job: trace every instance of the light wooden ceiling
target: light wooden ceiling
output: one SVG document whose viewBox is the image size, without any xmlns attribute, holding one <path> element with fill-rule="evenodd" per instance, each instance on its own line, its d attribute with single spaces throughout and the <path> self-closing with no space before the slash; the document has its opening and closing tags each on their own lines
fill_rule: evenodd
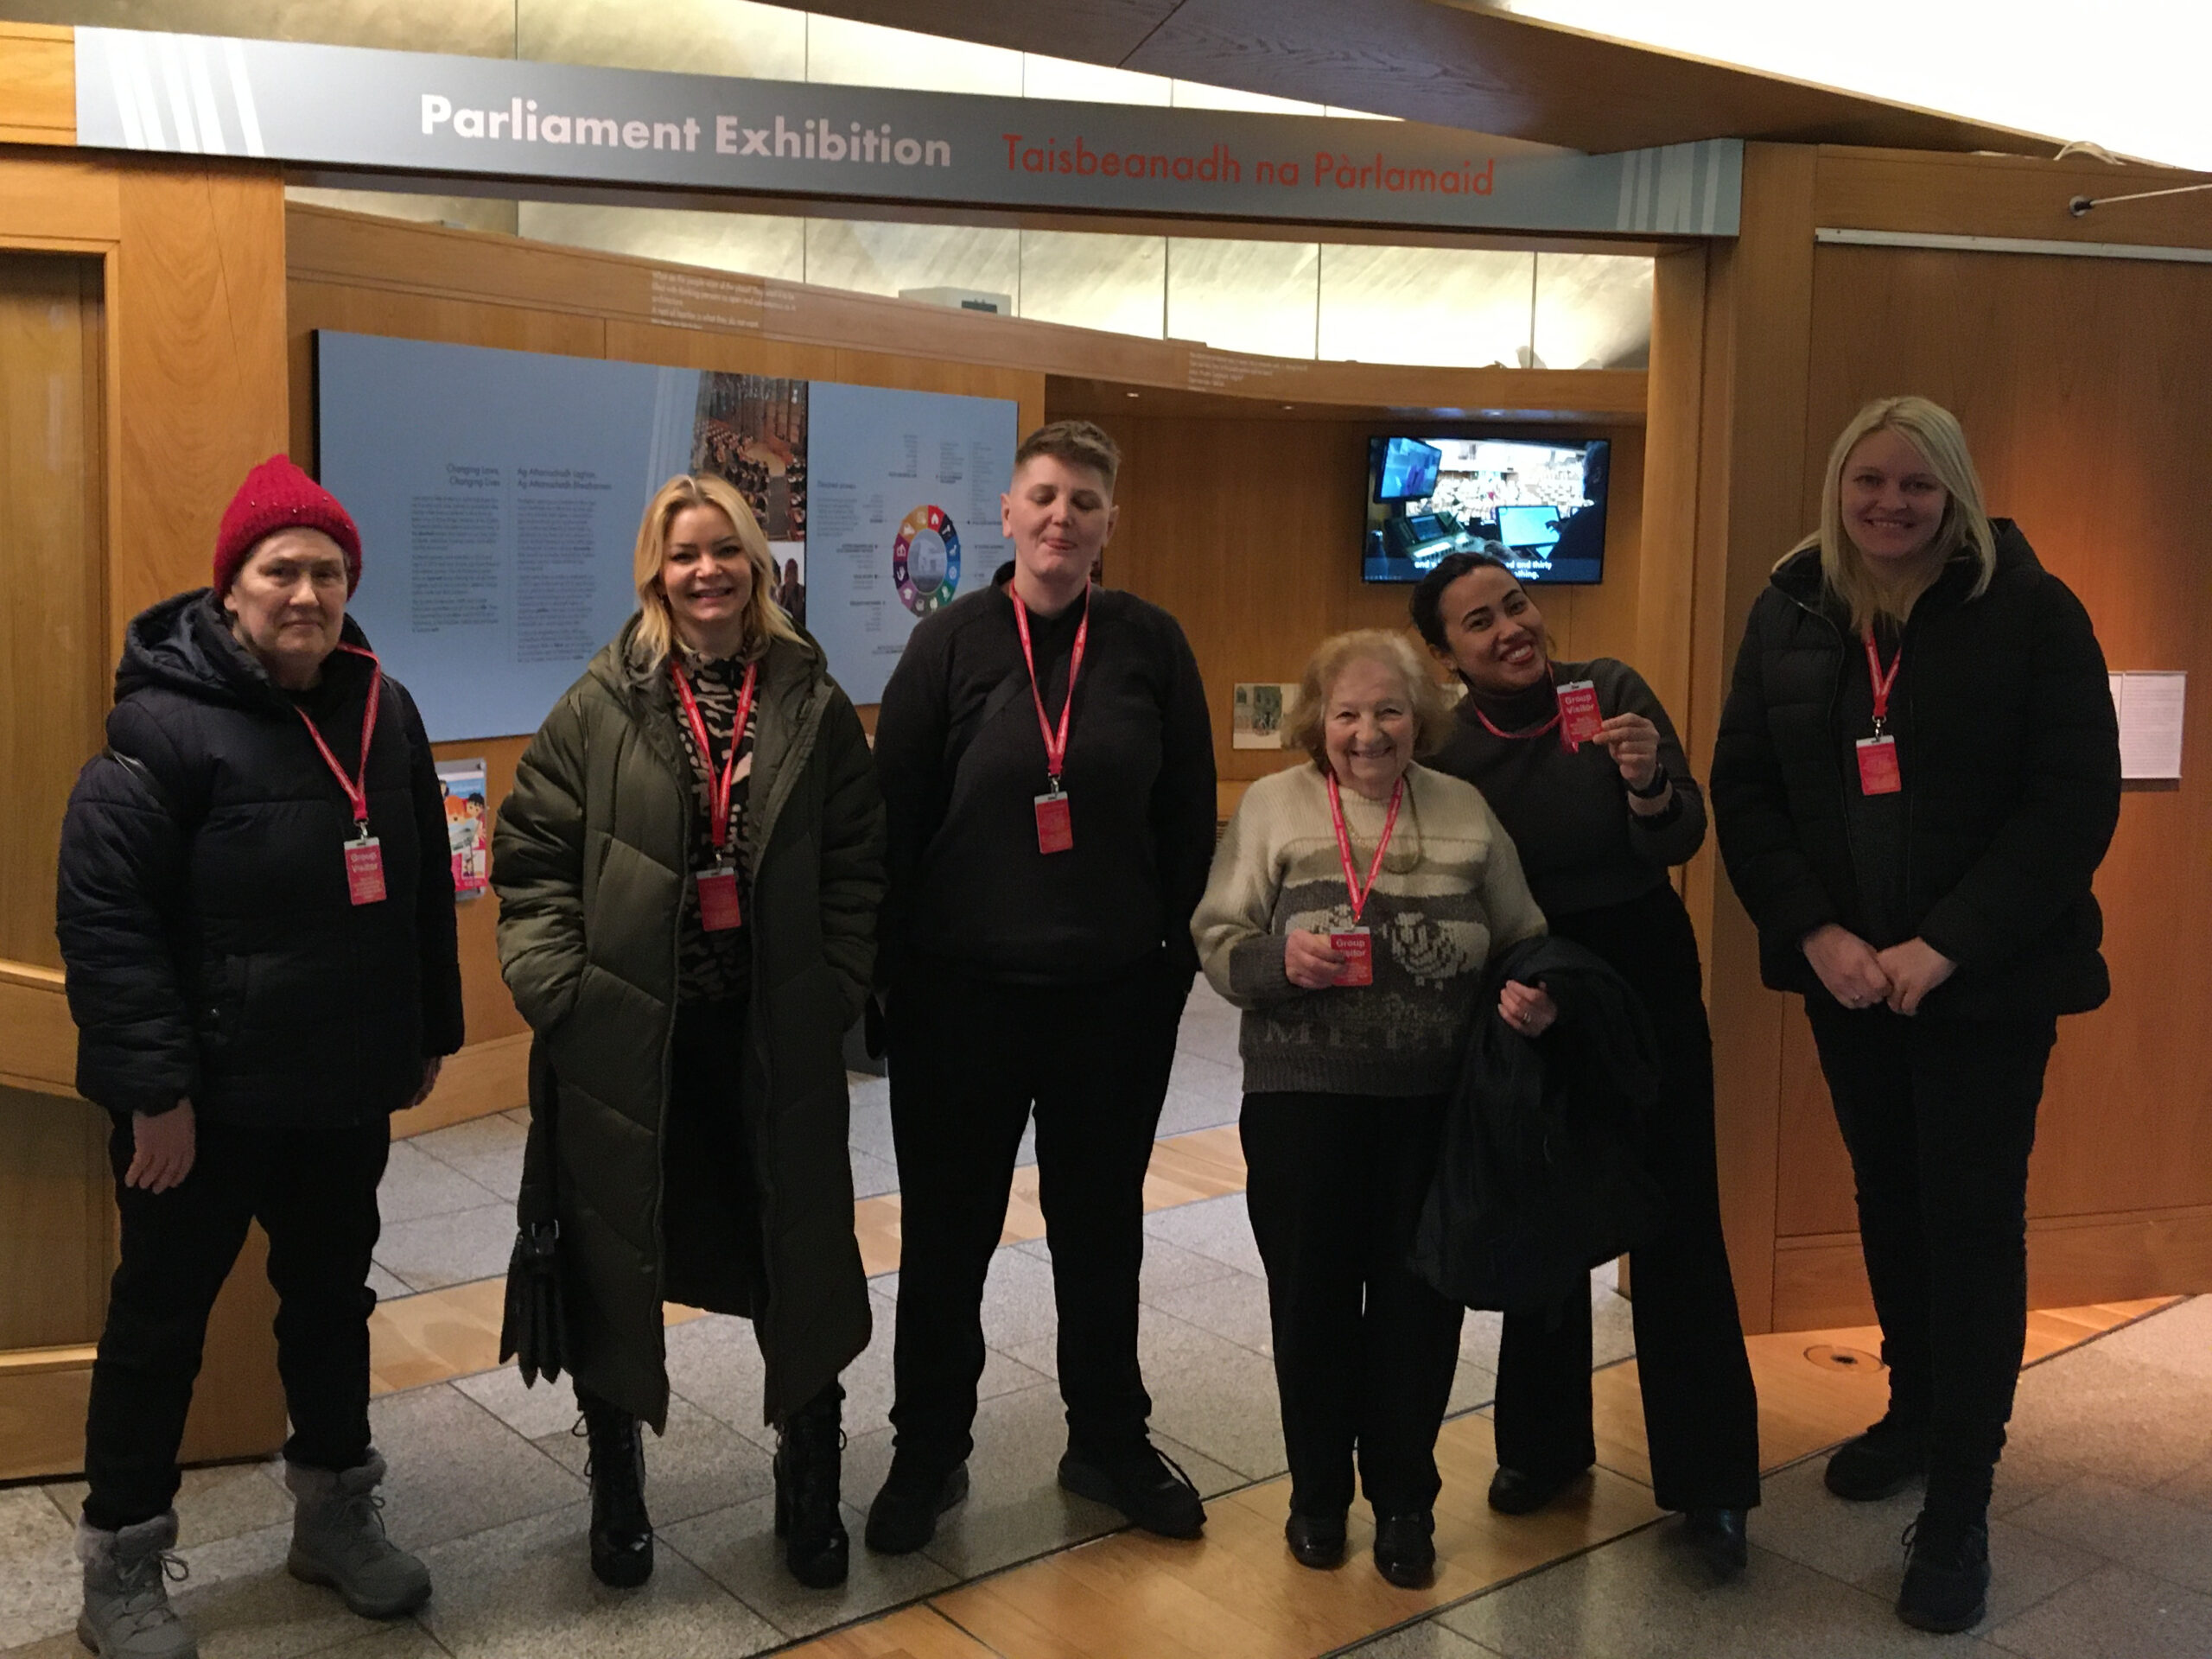
<svg viewBox="0 0 2212 1659">
<path fill-rule="evenodd" d="M 1491 10 L 1475 0 L 787 0 L 796 8 L 943 36 L 1599 153 L 1722 137 L 1944 150 L 2052 154 L 2057 141 L 1598 35 Z"/>
</svg>

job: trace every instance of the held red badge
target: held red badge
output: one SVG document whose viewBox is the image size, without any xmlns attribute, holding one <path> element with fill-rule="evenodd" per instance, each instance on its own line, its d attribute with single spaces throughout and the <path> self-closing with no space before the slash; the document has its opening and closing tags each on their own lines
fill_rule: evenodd
<svg viewBox="0 0 2212 1659">
<path fill-rule="evenodd" d="M 1374 982 L 1373 938 L 1370 931 L 1358 923 L 1381 871 L 1405 795 L 1406 783 L 1402 776 L 1394 787 L 1383 827 L 1363 884 L 1353 862 L 1350 835 L 1344 814 L 1338 779 L 1332 772 L 1326 782 L 1333 826 L 1354 924 L 1351 928 L 1329 934 L 1330 949 L 1346 958 L 1332 980 L 1337 987 L 1355 988 L 1371 986 Z"/>
<path fill-rule="evenodd" d="M 387 894 L 381 860 L 380 840 L 367 835 L 365 823 L 360 824 L 361 834 L 345 844 L 345 861 L 350 902 L 356 906 L 385 901 Z"/>
<path fill-rule="evenodd" d="M 1561 742 L 1571 751 L 1598 739 L 1604 721 L 1593 681 L 1562 683 L 1555 688 L 1561 727 Z"/>
<path fill-rule="evenodd" d="M 1039 854 L 1051 855 L 1071 849 L 1073 842 L 1069 798 L 1063 793 L 1052 792 L 1034 797 L 1034 805 Z"/>
<path fill-rule="evenodd" d="M 1370 986 L 1374 980 L 1373 939 L 1370 931 L 1363 926 L 1332 933 L 1328 936 L 1330 948 L 1346 959 L 1336 974 L 1332 983 L 1339 987 L 1351 988 Z"/>
</svg>

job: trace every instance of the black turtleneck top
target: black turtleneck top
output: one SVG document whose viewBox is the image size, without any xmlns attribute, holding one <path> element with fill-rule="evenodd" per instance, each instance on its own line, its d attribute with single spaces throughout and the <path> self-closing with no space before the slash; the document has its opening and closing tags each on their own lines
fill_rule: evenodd
<svg viewBox="0 0 2212 1659">
<path fill-rule="evenodd" d="M 1613 658 L 1588 662 L 1554 664 L 1556 682 L 1592 681 L 1604 717 L 1634 712 L 1651 721 L 1659 732 L 1659 763 L 1674 785 L 1674 800 L 1661 814 L 1638 818 L 1630 807 L 1624 783 L 1608 751 L 1593 741 L 1570 753 L 1560 744 L 1557 727 L 1533 738 L 1498 737 L 1483 725 L 1482 715 L 1503 733 L 1525 731 L 1548 721 L 1557 708 L 1552 681 L 1500 699 L 1469 690 L 1460 704 L 1452 735 L 1424 763 L 1478 787 L 1516 843 L 1531 892 L 1548 917 L 1568 916 L 1637 899 L 1666 881 L 1668 867 L 1685 862 L 1697 852 L 1707 831 L 1705 804 L 1671 721 L 1650 688 L 1631 667 Z"/>
</svg>

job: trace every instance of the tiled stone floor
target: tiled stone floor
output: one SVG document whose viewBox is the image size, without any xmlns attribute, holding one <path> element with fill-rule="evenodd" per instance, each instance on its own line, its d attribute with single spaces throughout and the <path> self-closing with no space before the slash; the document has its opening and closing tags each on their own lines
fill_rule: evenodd
<svg viewBox="0 0 2212 1659">
<path fill-rule="evenodd" d="M 2212 1655 L 2212 1298 L 2196 1298 L 2031 1368 L 2022 1376 L 2010 1446 L 1999 1474 L 1991 1536 L 1994 1574 L 1988 1620 L 1968 1636 L 1937 1639 L 1907 1630 L 1891 1612 L 1902 1573 L 1900 1536 L 1918 1506 L 1915 1493 L 1867 1505 L 1844 1504 L 1825 1492 L 1817 1457 L 1770 1477 L 1751 1527 L 1753 1561 L 1741 1582 L 1715 1588 L 1694 1571 L 1663 1523 L 1543 1571 L 1354 1650 L 1363 1659 L 1694 1659 L 1722 1655 L 1816 1659 L 1940 1652 L 2046 1659 L 2202 1659 Z"/>
<path fill-rule="evenodd" d="M 999 1251 L 985 1297 L 986 1364 L 970 1497 L 925 1554 L 893 1560 L 855 1548 L 852 1581 L 829 1595 L 802 1591 L 783 1573 L 771 1533 L 770 1434 L 760 1420 L 760 1357 L 744 1323 L 710 1316 L 668 1331 L 673 1401 L 667 1437 L 647 1441 L 649 1494 L 660 1537 L 659 1571 L 641 1592 L 605 1592 L 586 1566 L 583 1458 L 567 1388 L 524 1389 L 512 1371 L 490 1371 L 379 1396 L 372 1407 L 378 1442 L 392 1464 L 386 1514 L 394 1536 L 429 1560 L 439 1590 L 420 1618 L 387 1628 L 360 1620 L 283 1573 L 289 1504 L 271 1465 L 192 1471 L 179 1503 L 189 1576 L 178 1598 L 200 1630 L 206 1659 L 416 1659 L 416 1656 L 734 1655 L 764 1651 L 1109 1531 L 1119 1517 L 1058 1489 L 1053 1469 L 1063 1444 L 1047 1248 L 1039 1240 Z M 2212 1656 L 2212 1300 L 2189 1303 L 2030 1371 L 1999 1493 L 1992 1624 L 1952 1650 L 2031 1656 Z M 1446 1655 L 1604 1659 L 1682 1655 L 1882 1655 L 1926 1644 L 1889 1616 L 1909 1500 L 1853 1510 L 1827 1498 L 1813 1462 L 1774 1476 L 1753 1527 L 1756 1561 L 1743 1583 L 1717 1590 L 1687 1574 L 1665 1526 L 1645 1530 L 1465 1602 L 1360 1650 L 1392 1659 Z M 1281 1474 L 1284 1463 L 1273 1393 L 1264 1283 L 1240 1195 L 1160 1210 L 1148 1217 L 1142 1344 L 1159 1440 L 1211 1497 Z M 376 1284 L 387 1298 L 493 1275 L 504 1270 L 523 1135 L 517 1114 L 442 1129 L 394 1148 Z M 69 1530 L 83 1488 L 60 1483 L 0 1490 L 0 1650 L 49 1659 L 76 1653 Z M 876 1340 L 848 1372 L 846 1492 L 852 1528 L 887 1466 L 896 1274 L 873 1281 Z M 1163 1136 L 1234 1122 L 1238 1104 L 1234 1014 L 1200 986 L 1186 1020 Z M 895 1190 L 885 1085 L 856 1077 L 851 1141 L 859 1190 Z M 1479 1408 L 1491 1395 L 1498 1322 L 1469 1317 L 1452 1409 Z M 1630 1353 L 1630 1320 L 1608 1272 L 1592 1277 L 1599 1365 Z"/>
</svg>

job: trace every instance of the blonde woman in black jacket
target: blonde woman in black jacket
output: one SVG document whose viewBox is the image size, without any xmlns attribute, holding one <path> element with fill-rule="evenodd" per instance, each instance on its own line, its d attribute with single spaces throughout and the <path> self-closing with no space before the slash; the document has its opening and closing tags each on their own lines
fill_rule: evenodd
<svg viewBox="0 0 2212 1659">
<path fill-rule="evenodd" d="M 1732 881 L 1759 930 L 1765 983 L 1802 994 L 1856 1179 L 1863 1248 L 1891 1377 L 1888 1414 L 1830 1459 L 1826 1483 L 1839 1497 L 1867 1501 L 1928 1481 L 1897 1609 L 1905 1622 L 1932 1630 L 1964 1630 L 1982 1618 L 1988 1576 L 1986 1512 L 2024 1340 L 2026 1170 L 2056 1017 L 2095 1007 L 2110 994 L 2091 881 L 2118 822 L 2120 763 L 2106 665 L 2085 609 L 2008 520 L 1991 520 L 1958 421 L 1924 398 L 1896 397 L 1868 404 L 1838 438 L 1827 470 L 1820 531 L 1783 561 L 1752 609 L 1721 724 L 1711 782 L 1719 841 Z"/>
</svg>

